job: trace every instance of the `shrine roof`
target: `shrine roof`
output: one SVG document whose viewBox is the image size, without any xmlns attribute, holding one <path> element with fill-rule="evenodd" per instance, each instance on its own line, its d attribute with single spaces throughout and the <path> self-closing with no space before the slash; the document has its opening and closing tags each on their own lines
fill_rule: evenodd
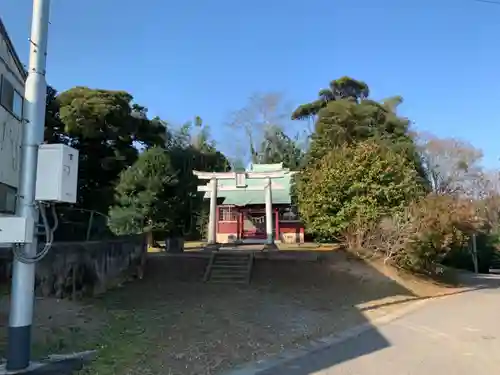
<svg viewBox="0 0 500 375">
<path fill-rule="evenodd" d="M 260 178 L 250 178 L 246 177 L 246 188 L 236 188 L 236 178 L 221 180 L 217 184 L 225 187 L 234 186 L 235 190 L 229 191 L 218 191 L 218 198 L 223 198 L 223 204 L 240 206 L 253 205 L 260 205 L 265 204 L 265 190 L 253 190 L 252 188 L 264 186 L 266 183 L 264 179 Z M 277 164 L 253 164 L 248 168 L 246 172 L 283 172 L 282 177 L 271 177 L 272 184 L 279 185 L 283 189 L 272 189 L 272 204 L 291 204 L 291 189 L 293 172 L 283 167 L 282 163 Z M 205 198 L 209 197 L 211 193 L 206 193 Z"/>
</svg>

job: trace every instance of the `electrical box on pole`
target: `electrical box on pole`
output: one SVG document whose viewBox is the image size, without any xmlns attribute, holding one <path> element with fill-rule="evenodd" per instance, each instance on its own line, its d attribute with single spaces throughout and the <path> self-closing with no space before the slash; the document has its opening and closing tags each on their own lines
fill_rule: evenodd
<svg viewBox="0 0 500 375">
<path fill-rule="evenodd" d="M 40 202 L 61 203 L 76 203 L 77 194 L 78 172 L 78 161 L 79 151 L 63 144 L 44 144 L 39 146 L 38 155 L 35 200 Z M 33 242 L 34 234 L 34 219 L 30 217 L 5 215 L 7 216 L 0 216 L 0 244 L 28 244 Z"/>
<path fill-rule="evenodd" d="M 30 218 L 21 217 L 13 216 L 4 216 L 0 218 L 0 244 L 13 244 L 32 243 L 34 235 L 34 220 Z"/>
<path fill-rule="evenodd" d="M 35 201 L 69 203 L 76 203 L 77 195 L 78 173 L 78 165 L 79 151 L 64 144 L 43 144 L 39 146 L 38 155 L 37 172 Z"/>
</svg>

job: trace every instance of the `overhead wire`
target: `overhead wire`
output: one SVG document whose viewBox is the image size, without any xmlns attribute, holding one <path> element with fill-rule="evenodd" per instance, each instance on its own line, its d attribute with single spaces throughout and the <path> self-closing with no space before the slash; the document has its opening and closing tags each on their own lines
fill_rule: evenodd
<svg viewBox="0 0 500 375">
<path fill-rule="evenodd" d="M 475 2 L 484 3 L 488 4 L 499 5 L 500 7 L 500 1 L 490 0 L 472 0 Z"/>
</svg>

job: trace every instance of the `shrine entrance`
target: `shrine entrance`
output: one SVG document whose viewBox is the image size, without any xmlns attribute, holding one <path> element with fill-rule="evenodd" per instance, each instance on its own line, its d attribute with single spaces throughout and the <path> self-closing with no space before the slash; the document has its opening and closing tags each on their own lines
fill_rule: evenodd
<svg viewBox="0 0 500 375">
<path fill-rule="evenodd" d="M 245 210 L 243 213 L 243 228 L 242 239 L 266 239 L 266 223 L 265 210 Z"/>
<path fill-rule="evenodd" d="M 242 209 L 241 213 L 243 225 L 242 224 L 241 239 L 244 240 L 265 240 L 267 237 L 266 215 L 265 208 L 250 208 L 248 209 Z M 272 227 L 273 229 L 273 234 L 275 234 L 276 220 L 275 215 L 272 215 L 273 219 Z"/>
</svg>

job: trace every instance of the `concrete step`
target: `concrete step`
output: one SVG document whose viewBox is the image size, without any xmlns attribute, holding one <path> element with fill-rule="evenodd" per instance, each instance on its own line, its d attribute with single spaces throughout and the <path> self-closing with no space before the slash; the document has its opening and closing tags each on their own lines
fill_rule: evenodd
<svg viewBox="0 0 500 375">
<path fill-rule="evenodd" d="M 250 281 L 254 258 L 253 253 L 237 254 L 213 252 L 205 273 L 204 282 L 223 283 L 243 283 L 248 284 Z"/>
<path fill-rule="evenodd" d="M 231 270 L 242 270 L 242 268 L 246 270 L 247 262 L 246 262 L 239 265 L 238 265 L 230 263 L 218 263 L 214 266 L 216 266 L 216 269 L 220 269 L 220 270 L 224 269 Z"/>
</svg>

